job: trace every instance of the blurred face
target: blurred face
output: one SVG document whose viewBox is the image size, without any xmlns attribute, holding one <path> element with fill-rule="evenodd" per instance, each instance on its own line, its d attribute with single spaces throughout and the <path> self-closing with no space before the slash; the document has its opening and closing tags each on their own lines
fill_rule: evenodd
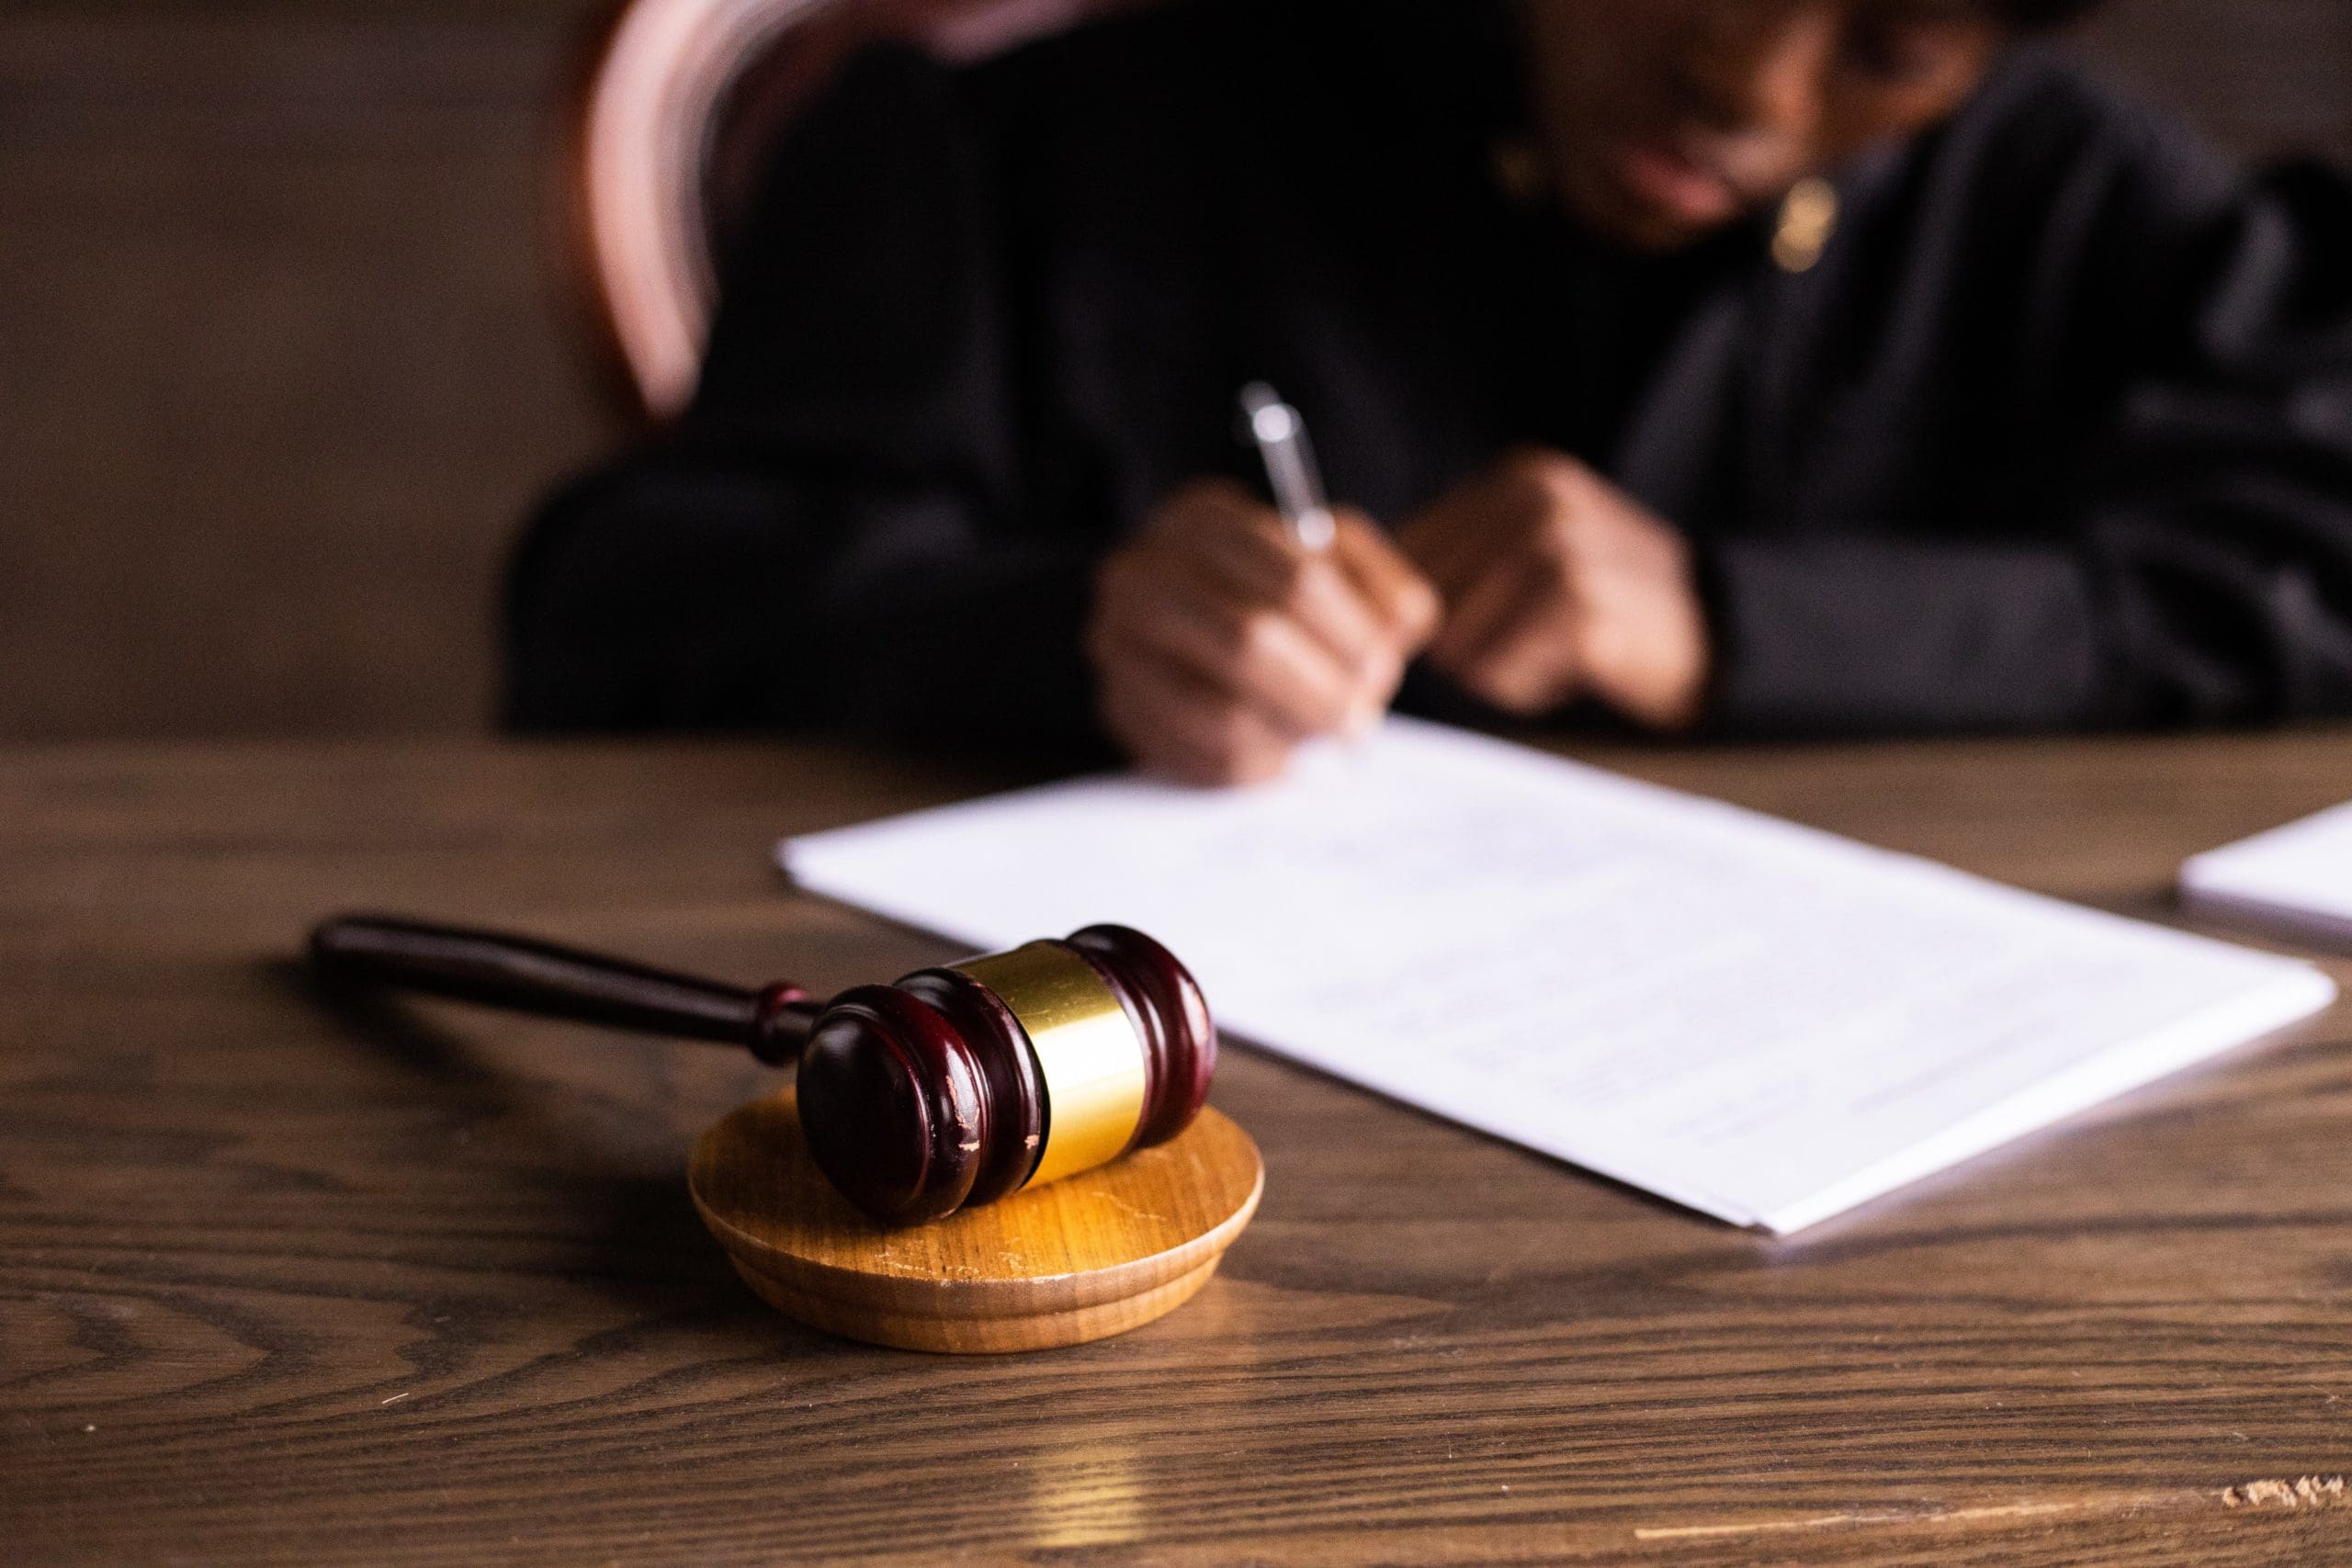
<svg viewBox="0 0 2352 1568">
<path fill-rule="evenodd" d="M 2015 31 L 1968 0 L 1521 0 L 1540 129 L 1560 193 L 1578 216 L 1600 231 L 1637 250 L 1670 251 L 1781 198 L 1799 179 L 1826 171 L 1875 141 L 1924 130 L 1960 106 Z"/>
</svg>

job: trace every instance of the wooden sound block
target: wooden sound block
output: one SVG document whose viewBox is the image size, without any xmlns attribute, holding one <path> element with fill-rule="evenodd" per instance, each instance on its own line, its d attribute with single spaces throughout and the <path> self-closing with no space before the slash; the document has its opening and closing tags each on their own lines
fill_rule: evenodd
<svg viewBox="0 0 2352 1568">
<path fill-rule="evenodd" d="M 851 1205 L 822 1177 L 806 1151 L 792 1090 L 737 1109 L 699 1139 L 688 1170 L 694 1202 L 747 1283 L 768 1303 L 813 1327 L 873 1343 L 941 1352 L 1003 1352 L 1072 1345 L 1125 1331 L 1166 1314 L 1201 1290 L 1254 1213 L 1263 1188 L 1263 1163 L 1252 1139 L 1222 1113 L 1208 1108 L 1176 1139 L 1091 1170 L 920 1226 L 887 1229 Z"/>
</svg>

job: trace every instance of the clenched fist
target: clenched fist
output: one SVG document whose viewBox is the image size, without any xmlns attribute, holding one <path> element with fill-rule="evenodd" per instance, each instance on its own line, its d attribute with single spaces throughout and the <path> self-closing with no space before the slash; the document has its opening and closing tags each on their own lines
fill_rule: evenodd
<svg viewBox="0 0 2352 1568">
<path fill-rule="evenodd" d="M 1684 728 L 1700 717 L 1713 655 L 1690 551 L 1680 534 L 1581 463 L 1555 452 L 1530 448 L 1512 455 L 1430 506 L 1399 531 L 1398 545 L 1435 585 L 1444 601 L 1443 623 L 1428 650 L 1430 661 L 1471 692 L 1505 711 L 1532 717 L 1579 696 L 1591 696 L 1642 725 L 1663 730 Z"/>
<path fill-rule="evenodd" d="M 1378 719 L 1393 698 L 1407 663 L 1421 650 L 1438 624 L 1439 596 L 1378 529 L 1359 514 L 1341 512 L 1329 549 L 1312 553 L 1297 545 L 1280 514 L 1235 482 L 1212 479 L 1189 485 L 1163 503 L 1135 538 L 1106 559 L 1099 574 L 1086 648 L 1097 671 L 1102 719 L 1111 734 L 1140 764 L 1185 782 L 1210 784 L 1259 782 L 1278 775 L 1295 747 L 1312 737 L 1361 731 Z"/>
</svg>

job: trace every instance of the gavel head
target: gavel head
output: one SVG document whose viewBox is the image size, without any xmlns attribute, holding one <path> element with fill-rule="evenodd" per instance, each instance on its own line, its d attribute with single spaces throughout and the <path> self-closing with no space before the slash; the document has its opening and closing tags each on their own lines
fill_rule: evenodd
<svg viewBox="0 0 2352 1568">
<path fill-rule="evenodd" d="M 1182 964 L 1152 939 L 1120 926 L 1098 925 L 1059 941 L 1044 941 L 840 994 L 816 1017 L 799 1057 L 797 1098 L 806 1143 L 821 1171 L 852 1202 L 888 1224 L 931 1220 L 1085 1169 L 1172 1137 L 1191 1122 L 1208 1094 L 1217 1055 L 1213 1023 L 1203 992 Z"/>
</svg>

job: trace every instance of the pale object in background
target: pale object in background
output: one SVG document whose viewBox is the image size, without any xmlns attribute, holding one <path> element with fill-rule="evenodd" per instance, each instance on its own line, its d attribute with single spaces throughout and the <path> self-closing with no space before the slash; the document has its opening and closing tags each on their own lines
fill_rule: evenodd
<svg viewBox="0 0 2352 1568">
<path fill-rule="evenodd" d="M 718 289 L 714 251 L 727 228 L 755 196 L 768 152 L 807 99 L 820 91 L 840 61 L 860 46 L 888 39 L 914 39 L 943 59 L 970 63 L 1119 6 L 1121 0 L 631 0 L 619 9 L 597 53 L 573 126 L 574 155 L 565 191 L 599 345 L 625 369 L 640 412 L 656 423 L 677 416 L 692 397 Z M 814 218 L 809 243 L 824 242 Z"/>
<path fill-rule="evenodd" d="M 1359 748 L 1312 750 L 1276 785 L 1207 793 L 1123 776 L 1085 780 L 786 841 L 779 856 L 800 885 L 979 944 L 1105 919 L 1152 931 L 1193 969 L 1225 1025 L 1242 1037 L 1343 1078 L 1736 1223 L 1787 1234 L 2325 1007 L 2334 983 L 2309 965 L 2007 888 L 1942 866 L 1462 732 L 1394 719 Z"/>
<path fill-rule="evenodd" d="M 2180 891 L 2188 905 L 2252 922 L 2319 937 L 2335 943 L 2352 943 L 2352 802 L 2188 859 L 2180 869 Z"/>
</svg>

